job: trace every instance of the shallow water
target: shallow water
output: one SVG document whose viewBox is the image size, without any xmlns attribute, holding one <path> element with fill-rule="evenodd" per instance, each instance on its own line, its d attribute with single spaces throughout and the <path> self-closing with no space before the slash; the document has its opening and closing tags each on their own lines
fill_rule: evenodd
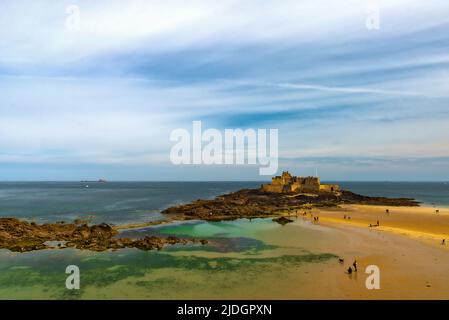
<svg viewBox="0 0 449 320">
<path fill-rule="evenodd" d="M 12 253 L 6 250 L 0 250 L 0 299 L 43 299 L 138 298 L 164 299 L 169 298 L 198 298 L 255 297 L 260 296 L 262 288 L 271 285 L 278 273 L 301 268 L 310 264 L 325 264 L 337 258 L 330 253 L 309 251 L 307 246 L 323 235 L 316 232 L 314 237 L 307 236 L 304 240 L 288 246 L 276 245 L 267 240 L 267 234 L 278 234 L 285 228 L 267 219 L 227 221 L 225 222 L 192 222 L 148 228 L 139 231 L 140 235 L 155 234 L 170 234 L 209 239 L 208 245 L 178 245 L 158 251 L 142 251 L 131 249 L 98 253 L 71 249 L 59 249 L 25 253 Z M 66 290 L 65 285 L 66 276 L 65 269 L 69 265 L 78 265 L 81 273 L 81 290 Z M 299 232 L 307 232 L 307 226 L 297 226 Z M 127 236 L 137 233 L 135 230 L 126 232 Z"/>
</svg>

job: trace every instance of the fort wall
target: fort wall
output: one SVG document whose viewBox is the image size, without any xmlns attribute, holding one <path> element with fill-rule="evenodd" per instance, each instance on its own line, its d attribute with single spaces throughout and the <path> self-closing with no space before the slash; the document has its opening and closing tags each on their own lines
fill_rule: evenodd
<svg viewBox="0 0 449 320">
<path fill-rule="evenodd" d="M 336 192 L 340 190 L 339 186 L 334 184 L 321 184 L 319 177 L 302 177 L 292 176 L 288 171 L 284 171 L 281 176 L 276 176 L 272 178 L 271 184 L 265 184 L 261 186 L 262 190 L 269 192 L 283 193 L 296 192 L 298 193 L 303 192 L 310 192 L 314 193 L 319 192 Z"/>
</svg>

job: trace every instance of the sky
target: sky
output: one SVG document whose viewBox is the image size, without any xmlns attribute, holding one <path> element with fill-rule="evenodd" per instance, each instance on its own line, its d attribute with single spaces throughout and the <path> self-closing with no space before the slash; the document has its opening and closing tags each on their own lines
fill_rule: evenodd
<svg viewBox="0 0 449 320">
<path fill-rule="evenodd" d="M 192 129 L 192 121 L 200 120 L 205 128 L 279 129 L 279 171 L 288 170 L 298 175 L 315 175 L 316 169 L 323 180 L 389 180 L 412 181 L 449 180 L 449 2 L 445 0 L 422 1 L 416 0 L 363 1 L 359 0 L 256 0 L 241 1 L 229 0 L 99 1 L 1 0 L 0 5 L 0 180 L 79 180 L 105 178 L 109 180 L 266 180 L 256 165 L 175 165 L 170 162 L 170 133 L 177 128 Z M 372 21 L 379 22 L 374 29 Z"/>
</svg>

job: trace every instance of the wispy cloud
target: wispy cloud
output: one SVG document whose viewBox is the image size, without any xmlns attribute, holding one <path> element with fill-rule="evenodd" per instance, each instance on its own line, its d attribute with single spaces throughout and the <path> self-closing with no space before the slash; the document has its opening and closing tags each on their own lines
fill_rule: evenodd
<svg viewBox="0 0 449 320">
<path fill-rule="evenodd" d="M 285 166 L 313 166 L 312 161 L 327 168 L 326 174 L 342 169 L 341 159 L 346 159 L 360 179 L 372 176 L 373 167 L 358 159 L 377 159 L 372 162 L 389 170 L 388 159 L 402 159 L 405 172 L 415 175 L 426 175 L 426 162 L 443 170 L 447 164 L 437 165 L 436 159 L 448 158 L 449 86 L 449 33 L 449 6 L 446 0 L 427 2 L 415 0 L 378 1 L 381 22 L 380 30 L 370 31 L 365 26 L 367 2 L 355 0 L 333 1 L 264 1 L 145 1 L 74 1 L 80 10 L 80 31 L 66 29 L 67 7 L 72 1 L 23 1 L 4 0 L 0 2 L 0 162 L 0 168 L 20 167 L 57 166 L 76 167 L 75 171 L 106 171 L 113 175 L 118 166 L 123 166 L 120 177 L 132 176 L 158 177 L 157 171 L 174 178 L 182 172 L 188 176 L 205 178 L 255 176 L 258 171 L 252 168 L 233 170 L 221 168 L 174 168 L 168 164 L 170 130 L 180 127 L 189 128 L 192 120 L 202 120 L 207 127 L 270 127 L 279 129 L 282 160 Z M 57 170 L 58 177 L 64 178 L 64 170 Z M 429 160 L 410 161 L 424 156 Z M 306 164 L 297 159 L 308 159 Z"/>
<path fill-rule="evenodd" d="M 372 88 L 356 87 L 336 87 L 319 85 L 307 84 L 281 83 L 274 84 L 268 83 L 268 85 L 279 86 L 277 87 L 286 88 L 297 89 L 325 91 L 347 93 L 361 93 L 374 94 L 387 95 L 400 96 L 423 97 L 435 98 L 444 97 L 449 97 L 447 96 L 441 96 L 429 95 L 424 93 L 407 91 L 392 90 L 376 89 Z"/>
</svg>

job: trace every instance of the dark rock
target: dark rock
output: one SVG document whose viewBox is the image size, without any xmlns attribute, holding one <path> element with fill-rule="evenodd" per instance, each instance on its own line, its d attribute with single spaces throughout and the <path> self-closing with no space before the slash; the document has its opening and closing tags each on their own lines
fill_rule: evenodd
<svg viewBox="0 0 449 320">
<path fill-rule="evenodd" d="M 282 216 L 278 218 L 274 218 L 272 221 L 276 222 L 282 225 L 285 225 L 294 221 L 285 217 Z"/>
<path fill-rule="evenodd" d="M 394 206 L 419 206 L 418 202 L 412 199 L 406 198 L 400 198 L 370 197 L 356 194 L 349 191 L 343 191 L 336 193 L 325 192 L 311 193 L 276 193 L 266 192 L 261 189 L 244 189 L 239 191 L 219 196 L 211 200 L 197 200 L 187 204 L 171 207 L 162 211 L 162 213 L 179 215 L 184 219 L 198 219 L 211 221 L 230 220 L 237 219 L 242 217 L 247 218 L 270 217 L 282 215 L 287 211 L 293 212 L 295 214 L 298 210 L 313 206 L 320 207 L 328 207 L 337 206 L 341 204 L 360 204 Z"/>
<path fill-rule="evenodd" d="M 165 245 L 182 244 L 195 241 L 195 239 L 188 240 L 170 236 L 166 238 L 153 236 L 140 239 L 114 238 L 119 232 L 106 223 L 89 226 L 86 224 L 68 223 L 59 223 L 38 225 L 34 223 L 30 224 L 26 221 L 21 221 L 14 218 L 0 218 L 0 249 L 3 248 L 18 252 L 24 252 L 36 250 L 49 249 L 45 243 L 46 241 L 66 241 L 65 246 L 58 246 L 61 248 L 69 247 L 97 251 L 104 251 L 110 249 L 135 248 L 145 250 L 162 249 Z"/>
</svg>

